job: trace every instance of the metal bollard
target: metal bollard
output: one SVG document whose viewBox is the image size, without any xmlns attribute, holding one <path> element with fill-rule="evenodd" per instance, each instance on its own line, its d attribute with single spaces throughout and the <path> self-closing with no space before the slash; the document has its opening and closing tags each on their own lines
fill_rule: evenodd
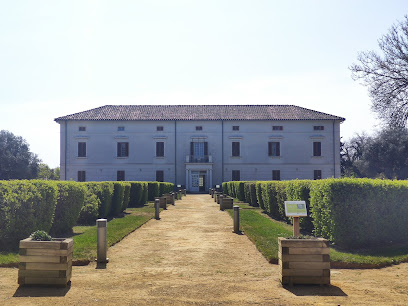
<svg viewBox="0 0 408 306">
<path fill-rule="evenodd" d="M 239 207 L 238 205 L 234 205 L 233 208 L 233 212 L 234 228 L 234 233 L 240 233 L 239 215 Z"/>
<path fill-rule="evenodd" d="M 175 205 L 176 198 L 176 194 L 174 193 L 172 193 L 173 201 L 173 205 Z"/>
<path fill-rule="evenodd" d="M 107 219 L 98 219 L 96 220 L 97 228 L 97 263 L 105 263 L 109 262 L 109 258 L 107 258 Z"/>
<path fill-rule="evenodd" d="M 155 206 L 155 218 L 156 220 L 160 220 L 160 215 L 159 217 L 160 209 L 160 199 L 155 199 L 154 208 Z"/>
</svg>

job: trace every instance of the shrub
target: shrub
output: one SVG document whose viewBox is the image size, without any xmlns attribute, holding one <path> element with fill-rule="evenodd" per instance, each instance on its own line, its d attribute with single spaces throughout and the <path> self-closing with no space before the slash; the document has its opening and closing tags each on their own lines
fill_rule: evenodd
<svg viewBox="0 0 408 306">
<path fill-rule="evenodd" d="M 121 211 L 122 212 L 127 209 L 130 199 L 130 194 L 131 184 L 128 182 L 122 182 L 122 183 L 124 186 L 124 194 L 122 206 Z"/>
<path fill-rule="evenodd" d="M 260 208 L 264 210 L 265 210 L 265 206 L 264 206 L 262 190 L 263 190 L 262 185 L 263 187 L 263 182 L 256 182 L 255 186 L 256 192 L 257 202 Z"/>
<path fill-rule="evenodd" d="M 147 182 L 130 182 L 131 186 L 130 191 L 130 198 L 129 207 L 136 207 L 141 206 L 145 204 L 147 200 Z"/>
<path fill-rule="evenodd" d="M 34 232 L 29 236 L 33 239 L 31 240 L 40 241 L 51 241 L 52 239 L 50 235 L 46 232 L 41 230 L 38 230 Z"/>
<path fill-rule="evenodd" d="M 311 187 L 310 198 L 315 234 L 331 240 L 337 244 L 348 248 L 361 247 L 391 242 L 408 242 L 408 220 L 408 183 L 404 181 L 398 181 L 363 179 L 328 179 L 314 182 Z"/>
<path fill-rule="evenodd" d="M 80 211 L 84 204 L 85 195 L 86 191 L 86 187 L 80 183 L 69 181 L 62 182 L 55 182 L 58 189 L 57 203 L 55 213 L 54 221 L 51 230 L 52 235 L 64 235 L 72 232 L 72 228 L 76 223 L 79 217 Z"/>
<path fill-rule="evenodd" d="M 159 182 L 148 182 L 148 201 L 154 201 L 155 197 L 159 197 L 160 195 Z"/>
<path fill-rule="evenodd" d="M 98 217 L 101 218 L 107 218 L 109 215 L 111 210 L 112 204 L 112 200 L 113 196 L 114 188 L 113 182 L 85 182 L 87 183 L 83 183 L 88 189 L 91 192 L 97 196 L 99 200 L 98 207 Z"/>
<path fill-rule="evenodd" d="M 174 188 L 174 184 L 165 182 L 160 182 L 159 184 L 160 192 L 160 196 L 162 196 L 164 194 L 170 193 L 172 192 Z"/>
<path fill-rule="evenodd" d="M 77 222 L 78 224 L 87 225 L 95 224 L 96 220 L 98 219 L 99 209 L 101 201 L 100 200 L 97 196 L 96 194 L 92 193 L 92 189 L 87 189 L 83 207 L 81 209 L 79 217 Z"/>
<path fill-rule="evenodd" d="M 114 182 L 113 184 L 114 188 L 114 192 L 112 202 L 112 206 L 110 215 L 113 216 L 118 216 L 122 211 L 123 204 L 124 200 L 124 196 L 125 186 L 122 182 Z"/>
<path fill-rule="evenodd" d="M 56 207 L 58 190 L 56 185 L 52 182 L 41 180 L 32 180 L 28 182 L 33 184 L 36 188 L 40 196 L 36 198 L 33 207 L 34 221 L 35 219 L 34 227 L 35 229 L 42 230 L 46 232 L 50 231 L 53 221 Z"/>
</svg>

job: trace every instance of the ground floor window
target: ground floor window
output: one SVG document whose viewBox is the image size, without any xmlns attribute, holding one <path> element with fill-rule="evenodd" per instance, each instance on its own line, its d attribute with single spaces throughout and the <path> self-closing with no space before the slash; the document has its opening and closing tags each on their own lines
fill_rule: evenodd
<svg viewBox="0 0 408 306">
<path fill-rule="evenodd" d="M 280 170 L 272 170 L 272 180 L 280 180 Z"/>
<path fill-rule="evenodd" d="M 86 171 L 78 171 L 77 176 L 78 174 L 78 178 L 77 181 L 80 182 L 85 182 L 86 180 Z"/>
<path fill-rule="evenodd" d="M 232 181 L 240 181 L 240 170 L 232 170 Z"/>
<path fill-rule="evenodd" d="M 159 182 L 164 182 L 164 171 L 162 170 L 157 170 L 156 173 L 156 181 Z"/>
<path fill-rule="evenodd" d="M 125 171 L 121 170 L 117 171 L 117 181 L 125 181 Z"/>
<path fill-rule="evenodd" d="M 317 180 L 322 179 L 322 171 L 320 170 L 314 170 L 314 180 Z"/>
</svg>

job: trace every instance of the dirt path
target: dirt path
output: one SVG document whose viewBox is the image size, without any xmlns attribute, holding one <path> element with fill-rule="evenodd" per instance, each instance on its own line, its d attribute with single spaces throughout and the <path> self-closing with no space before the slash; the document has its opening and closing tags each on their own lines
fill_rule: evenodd
<svg viewBox="0 0 408 306">
<path fill-rule="evenodd" d="M 355 304 L 408 305 L 408 263 L 379 270 L 332 270 L 332 287 L 305 286 L 288 289 L 282 288 L 278 280 L 278 266 L 269 264 L 244 235 L 232 234 L 232 220 L 226 212 L 221 212 L 208 195 L 189 195 L 162 213 L 160 221 L 152 220 L 113 247 L 109 249 L 110 262 L 106 269 L 96 269 L 95 263 L 84 267 L 73 267 L 72 286 L 68 288 L 17 287 L 17 269 L 5 268 L 0 269 L 0 305 L 81 305 L 85 304 L 106 305 L 180 305 L 239 305 L 258 304 L 262 305 Z"/>
</svg>

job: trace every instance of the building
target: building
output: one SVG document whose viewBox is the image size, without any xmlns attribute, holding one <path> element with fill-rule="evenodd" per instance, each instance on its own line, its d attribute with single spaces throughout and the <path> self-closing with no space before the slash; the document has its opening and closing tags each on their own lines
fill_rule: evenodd
<svg viewBox="0 0 408 306">
<path fill-rule="evenodd" d="M 54 119 L 60 126 L 60 159 L 61 179 L 81 181 L 127 180 L 132 181 L 165 181 L 184 186 L 191 192 L 205 192 L 210 187 L 231 180 L 271 180 L 316 179 L 340 176 L 340 124 L 346 119 L 339 117 L 292 105 L 107 105 L 101 107 Z"/>
</svg>

